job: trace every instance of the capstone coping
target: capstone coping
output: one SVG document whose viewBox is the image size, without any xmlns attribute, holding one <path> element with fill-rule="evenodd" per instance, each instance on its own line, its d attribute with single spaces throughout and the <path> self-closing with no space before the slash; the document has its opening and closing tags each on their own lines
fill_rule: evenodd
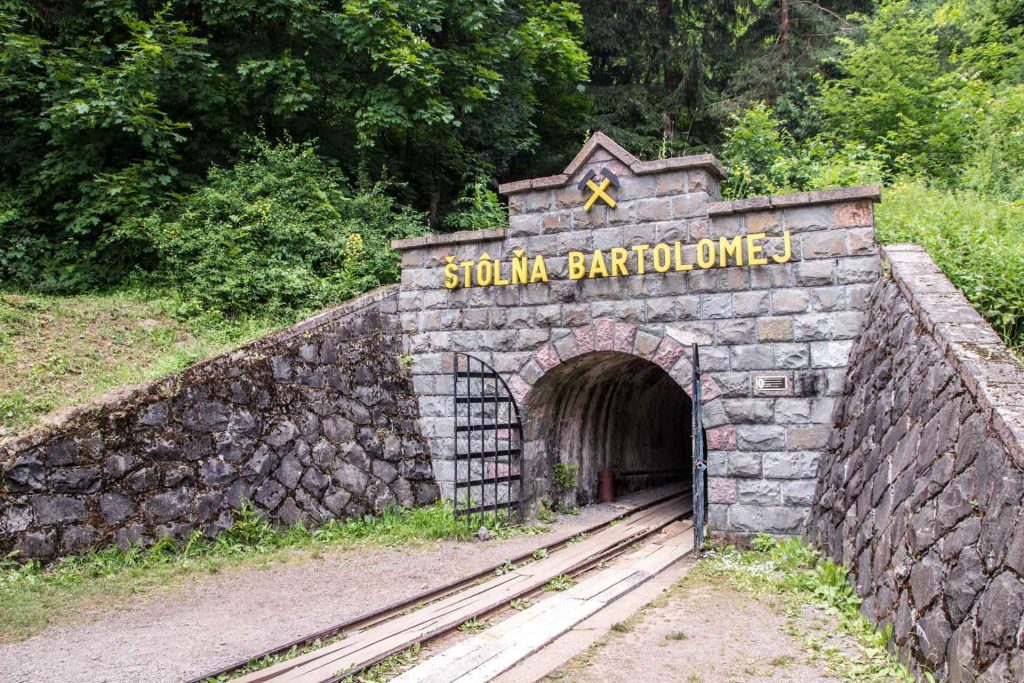
<svg viewBox="0 0 1024 683">
<path fill-rule="evenodd" d="M 725 215 L 771 209 L 798 207 L 849 201 L 866 200 L 875 203 L 881 202 L 881 191 L 879 185 L 862 186 L 829 190 L 768 196 L 709 203 L 707 207 L 708 215 L 713 216 Z"/>
<path fill-rule="evenodd" d="M 997 433 L 1018 466 L 1024 467 L 1024 365 L 1005 345 L 989 324 L 948 280 L 924 249 L 917 244 L 886 245 L 881 250 L 895 281 L 908 300 L 921 325 L 933 338 L 991 421 Z"/>
<path fill-rule="evenodd" d="M 566 185 L 576 173 L 587 161 L 598 147 L 602 148 L 637 175 L 701 168 L 708 170 L 716 179 L 721 180 L 727 177 L 727 172 L 723 165 L 711 154 L 693 155 L 648 161 L 640 160 L 602 132 L 597 131 L 587 142 L 561 174 L 511 182 L 499 185 L 499 194 L 510 195 L 534 190 L 558 188 Z"/>
</svg>

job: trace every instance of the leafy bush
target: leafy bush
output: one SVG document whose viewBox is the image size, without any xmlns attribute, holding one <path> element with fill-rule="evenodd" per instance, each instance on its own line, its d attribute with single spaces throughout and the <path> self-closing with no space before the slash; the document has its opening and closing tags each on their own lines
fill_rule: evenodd
<svg viewBox="0 0 1024 683">
<path fill-rule="evenodd" d="M 1014 200 L 1024 199 L 1024 86 L 1015 86 L 993 98 L 985 108 L 985 114 L 973 143 L 973 152 L 965 173 L 964 182 L 966 186 L 984 193 Z"/>
<path fill-rule="evenodd" d="M 0 187 L 0 281 L 23 284 L 30 282 L 40 274 L 40 265 L 49 255 L 50 243 L 33 230 L 33 219 L 30 209 L 12 192 Z"/>
<path fill-rule="evenodd" d="M 452 209 L 442 222 L 442 228 L 453 231 L 500 227 L 507 225 L 507 208 L 501 204 L 496 193 L 489 187 L 487 177 L 480 175 L 465 186 L 461 195 L 452 204 Z"/>
<path fill-rule="evenodd" d="M 339 301 L 398 278 L 401 263 L 390 247 L 390 240 L 424 234 L 426 230 L 422 216 L 397 205 L 379 186 L 353 193 L 340 172 L 316 154 L 311 144 L 271 144 L 256 140 L 233 168 L 213 168 L 206 184 L 183 198 L 171 211 L 130 222 L 118 232 L 121 238 L 142 241 L 156 258 L 155 281 L 175 289 L 183 301 L 182 312 L 194 314 L 212 310 L 230 316 L 277 310 L 306 310 Z"/>
<path fill-rule="evenodd" d="M 801 144 L 783 127 L 770 107 L 763 103 L 756 103 L 733 117 L 720 153 L 722 161 L 729 169 L 729 176 L 722 187 L 725 197 L 738 198 L 807 190 L 825 189 L 878 182 L 882 179 L 881 159 L 864 146 L 851 143 L 837 145 L 820 136 Z"/>
<path fill-rule="evenodd" d="M 882 243 L 913 242 L 922 245 L 956 286 L 963 291 L 970 302 L 991 324 L 1009 346 L 1024 353 L 1024 206 L 986 197 L 971 190 L 950 191 L 930 187 L 918 182 L 902 182 L 894 185 L 887 193 L 876 214 L 876 237 Z"/>
<path fill-rule="evenodd" d="M 930 186 L 919 180 L 895 181 L 876 211 L 876 237 L 880 243 L 914 242 L 923 246 L 946 274 L 1012 349 L 1024 349 L 1024 206 L 1002 199 L 1024 191 L 1024 133 L 1020 124 L 1024 121 L 1024 93 L 1015 92 L 989 114 L 991 144 L 978 146 L 972 176 L 976 185 L 994 194 Z M 822 136 L 801 144 L 788 133 L 764 104 L 757 104 L 735 116 L 721 154 L 731 173 L 723 188 L 725 196 L 739 197 L 846 186 L 878 181 L 882 176 L 882 159 L 865 148 L 848 145 L 837 150 Z"/>
</svg>

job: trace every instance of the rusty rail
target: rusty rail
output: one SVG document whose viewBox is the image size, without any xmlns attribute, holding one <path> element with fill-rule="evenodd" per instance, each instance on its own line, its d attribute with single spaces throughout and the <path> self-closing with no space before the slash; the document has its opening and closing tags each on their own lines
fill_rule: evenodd
<svg viewBox="0 0 1024 683">
<path fill-rule="evenodd" d="M 236 672 L 254 662 L 269 657 L 283 654 L 295 648 L 301 651 L 319 641 L 324 642 L 346 632 L 355 631 L 369 627 L 400 615 L 409 609 L 438 600 L 467 588 L 481 580 L 493 576 L 496 571 L 508 563 L 517 564 L 533 559 L 535 549 L 444 585 L 426 591 L 417 595 L 310 634 L 233 663 L 219 670 L 191 679 L 186 683 L 205 683 Z M 583 534 L 591 534 L 604 529 L 626 518 L 664 502 L 688 494 L 689 488 L 684 489 L 640 504 L 607 521 L 589 526 L 568 538 L 540 547 L 551 553 L 566 546 L 570 540 Z M 620 554 L 638 541 L 657 533 L 661 528 L 653 528 L 627 542 L 611 546 L 601 553 L 592 556 L 568 573 L 575 576 L 610 558 Z M 402 650 L 402 647 L 364 666 L 362 670 L 372 667 L 387 657 Z M 325 683 L 351 676 L 360 671 L 346 671 L 344 677 L 329 679 Z"/>
</svg>

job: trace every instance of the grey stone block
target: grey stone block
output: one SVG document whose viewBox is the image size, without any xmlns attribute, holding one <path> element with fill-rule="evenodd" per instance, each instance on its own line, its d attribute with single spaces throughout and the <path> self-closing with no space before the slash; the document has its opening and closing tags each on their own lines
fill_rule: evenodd
<svg viewBox="0 0 1024 683">
<path fill-rule="evenodd" d="M 753 505 L 764 506 L 781 505 L 782 501 L 779 482 L 757 479 L 738 479 L 737 484 L 737 503 L 744 505 Z"/>
<path fill-rule="evenodd" d="M 36 522 L 43 526 L 47 526 L 84 520 L 88 516 L 84 500 L 74 497 L 49 495 L 51 496 L 37 495 L 32 497 L 32 505 Z"/>
<path fill-rule="evenodd" d="M 786 453 L 776 452 L 764 454 L 764 476 L 774 479 L 810 479 L 816 476 L 818 472 L 818 452 L 791 452 Z"/>
<path fill-rule="evenodd" d="M 807 287 L 825 286 L 833 284 L 835 277 L 835 272 L 836 264 L 834 260 L 827 259 L 801 262 L 795 264 L 795 281 L 798 286 Z"/>
<path fill-rule="evenodd" d="M 720 401 L 724 407 L 726 419 L 731 423 L 771 423 L 774 419 L 773 399 L 757 398 L 731 399 L 727 398 Z"/>
<path fill-rule="evenodd" d="M 740 449 L 755 451 L 769 451 L 786 449 L 786 428 L 775 425 L 738 425 L 736 429 L 738 445 Z"/>
<path fill-rule="evenodd" d="M 732 309 L 735 316 L 760 316 L 767 315 L 771 310 L 771 294 L 767 291 L 759 291 L 741 292 L 732 295 L 733 297 Z"/>
<path fill-rule="evenodd" d="M 828 342 L 812 342 L 810 345 L 812 367 L 819 368 L 832 368 L 845 367 L 848 361 L 851 349 L 853 345 L 853 341 L 830 341 Z"/>
<path fill-rule="evenodd" d="M 182 519 L 189 514 L 191 507 L 191 498 L 186 490 L 176 490 L 155 495 L 147 501 L 143 507 L 146 520 L 152 523 L 159 523 Z"/>
<path fill-rule="evenodd" d="M 774 354 L 771 346 L 762 344 L 755 345 L 742 345 L 734 346 L 730 348 L 732 370 L 754 370 L 771 369 L 774 365 Z"/>
<path fill-rule="evenodd" d="M 756 452 L 733 451 L 729 453 L 728 457 L 727 474 L 732 477 L 760 477 L 762 473 L 762 464 L 763 454 Z"/>
<path fill-rule="evenodd" d="M 791 481 L 784 481 L 780 484 L 782 503 L 786 505 L 799 506 L 808 506 L 812 505 L 815 499 L 816 481 L 812 479 L 807 480 Z"/>
</svg>

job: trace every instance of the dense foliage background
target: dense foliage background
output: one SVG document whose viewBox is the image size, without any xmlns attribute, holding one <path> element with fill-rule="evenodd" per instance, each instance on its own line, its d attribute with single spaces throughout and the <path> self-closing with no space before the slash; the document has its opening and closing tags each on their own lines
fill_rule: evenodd
<svg viewBox="0 0 1024 683">
<path fill-rule="evenodd" d="M 167 309 L 183 319 L 235 320 L 256 315 L 284 319 L 395 279 L 398 265 L 387 241 L 432 230 L 471 229 L 505 221 L 495 183 L 558 171 L 591 131 L 601 129 L 645 159 L 712 150 L 732 169 L 725 192 L 734 197 L 871 182 L 889 186 L 878 216 L 880 239 L 921 241 L 1011 344 L 1024 344 L 1024 208 L 1024 0 L 418 0 L 268 0 L 89 0 L 46 3 L 0 0 L 0 287 L 9 292 L 61 294 L 127 290 L 169 302 Z"/>
</svg>

